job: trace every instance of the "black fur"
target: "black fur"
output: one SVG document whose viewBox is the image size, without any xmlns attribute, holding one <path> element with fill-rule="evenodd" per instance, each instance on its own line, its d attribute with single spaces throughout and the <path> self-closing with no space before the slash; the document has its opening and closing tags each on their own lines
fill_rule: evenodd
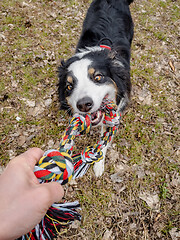
<svg viewBox="0 0 180 240">
<path fill-rule="evenodd" d="M 113 48 L 115 49 L 118 47 L 126 47 L 126 50 L 129 52 L 133 36 L 133 25 L 131 15 L 129 9 L 128 3 L 133 1 L 121 0 L 96 0 L 92 2 L 92 3 L 87 13 L 86 17 L 84 21 L 82 33 L 76 50 L 77 51 L 82 48 L 88 47 L 97 46 L 100 40 L 104 38 L 109 38 L 112 42 Z"/>
<path fill-rule="evenodd" d="M 130 75 L 130 50 L 131 44 L 133 37 L 133 23 L 129 8 L 129 4 L 134 0 L 94 0 L 91 4 L 83 24 L 83 29 L 76 49 L 76 53 L 79 53 L 80 51 L 89 47 L 99 46 L 99 44 L 105 44 L 111 46 L 111 51 L 104 49 L 104 51 L 90 52 L 83 57 L 93 60 L 93 65 L 97 66 L 107 72 L 107 76 L 112 79 L 115 83 L 117 87 L 118 92 L 117 97 L 117 105 L 123 97 L 130 95 L 131 88 Z M 68 108 L 66 97 L 65 89 L 66 81 L 67 69 L 70 64 L 78 59 L 76 55 L 65 62 L 63 61 L 61 66 L 59 68 L 59 85 L 58 89 L 59 93 L 59 99 L 61 103 L 61 108 Z M 123 66 L 116 64 L 119 60 L 123 65 Z"/>
</svg>

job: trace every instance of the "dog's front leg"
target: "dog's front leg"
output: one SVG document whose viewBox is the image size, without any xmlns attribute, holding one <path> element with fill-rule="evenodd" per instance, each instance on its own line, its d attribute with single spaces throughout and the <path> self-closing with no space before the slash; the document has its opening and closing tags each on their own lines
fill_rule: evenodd
<svg viewBox="0 0 180 240">
<path fill-rule="evenodd" d="M 96 163 L 95 163 L 93 168 L 94 170 L 95 176 L 98 177 L 102 175 L 104 171 L 105 158 L 107 149 L 109 144 L 107 146 L 102 149 L 103 155 L 103 159 Z M 106 128 L 104 125 L 102 125 L 101 130 L 101 136 L 103 136 L 103 134 Z"/>
<path fill-rule="evenodd" d="M 94 170 L 95 176 L 98 177 L 102 175 L 104 171 L 105 157 L 107 149 L 107 146 L 102 150 L 103 154 L 103 159 L 96 163 L 95 163 L 93 168 Z"/>
</svg>

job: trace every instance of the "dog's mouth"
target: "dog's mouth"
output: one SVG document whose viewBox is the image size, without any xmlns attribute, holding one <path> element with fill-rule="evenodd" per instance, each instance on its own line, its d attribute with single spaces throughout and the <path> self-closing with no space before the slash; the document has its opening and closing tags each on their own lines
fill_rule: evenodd
<svg viewBox="0 0 180 240">
<path fill-rule="evenodd" d="M 99 108 L 97 108 L 99 109 L 91 113 L 89 111 L 88 115 L 89 114 L 91 118 L 91 122 L 92 126 L 96 126 L 102 122 L 104 117 L 104 115 L 107 110 L 106 105 L 108 101 L 112 101 L 109 98 L 108 93 L 103 99 L 101 104 Z M 85 116 L 85 114 L 81 114 L 84 116 Z"/>
<path fill-rule="evenodd" d="M 105 110 L 105 105 L 106 101 L 108 98 L 108 94 L 103 98 L 100 108 L 98 110 L 92 113 L 91 114 L 91 120 L 92 126 L 96 126 L 97 125 L 101 122 L 104 116 Z"/>
<path fill-rule="evenodd" d="M 103 117 L 103 112 L 100 110 L 97 111 L 91 114 L 91 120 L 92 126 L 94 126 L 98 125 L 101 121 Z"/>
</svg>

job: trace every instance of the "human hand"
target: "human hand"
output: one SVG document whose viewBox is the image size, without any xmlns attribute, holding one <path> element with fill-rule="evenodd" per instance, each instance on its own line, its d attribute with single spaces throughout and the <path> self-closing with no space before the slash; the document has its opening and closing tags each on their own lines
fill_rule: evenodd
<svg viewBox="0 0 180 240">
<path fill-rule="evenodd" d="M 53 203 L 61 200 L 64 194 L 62 186 L 58 183 L 54 182 L 39 184 L 38 180 L 34 174 L 34 166 L 43 155 L 43 151 L 38 148 L 33 148 L 11 160 L 6 168 L 0 177 L 0 240 L 6 240 L 15 239 L 27 233 L 33 229 L 41 220 L 44 216 L 49 208 Z"/>
</svg>

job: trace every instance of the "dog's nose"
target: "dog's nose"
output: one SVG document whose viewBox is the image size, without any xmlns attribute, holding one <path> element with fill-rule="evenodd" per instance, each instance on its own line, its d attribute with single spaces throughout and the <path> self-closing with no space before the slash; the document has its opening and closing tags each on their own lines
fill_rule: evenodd
<svg viewBox="0 0 180 240">
<path fill-rule="evenodd" d="M 93 100 L 89 97 L 85 97 L 83 98 L 79 100 L 78 100 L 77 104 L 77 108 L 82 112 L 87 112 L 91 110 L 93 105 Z"/>
</svg>

